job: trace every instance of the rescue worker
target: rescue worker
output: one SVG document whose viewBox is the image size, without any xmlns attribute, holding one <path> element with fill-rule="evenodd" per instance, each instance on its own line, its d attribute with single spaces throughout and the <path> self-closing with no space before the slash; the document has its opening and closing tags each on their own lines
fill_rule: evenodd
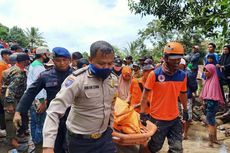
<svg viewBox="0 0 230 153">
<path fill-rule="evenodd" d="M 135 78 L 141 78 L 142 77 L 142 73 L 140 69 L 140 65 L 139 67 L 138 63 L 134 62 L 132 66 L 133 74 L 134 75 L 131 77 Z"/>
<path fill-rule="evenodd" d="M 146 64 L 148 65 L 143 66 L 143 74 L 141 78 L 133 78 L 130 86 L 130 102 L 131 104 L 138 113 L 140 112 L 140 108 L 141 104 L 140 105 L 141 97 L 144 87 L 145 83 L 150 72 L 153 71 L 154 67 L 150 64 Z M 145 111 L 146 114 L 150 113 L 149 112 L 149 106 Z"/>
<path fill-rule="evenodd" d="M 113 115 L 114 105 L 118 81 L 117 76 L 112 73 L 112 70 L 114 58 L 114 49 L 107 41 L 95 41 L 90 48 L 89 66 L 80 69 L 76 71 L 65 80 L 60 91 L 50 104 L 50 106 L 47 111 L 47 115 L 43 130 L 43 153 L 53 153 L 54 144 L 60 117 L 62 117 L 69 106 L 71 106 L 70 112 L 66 123 L 68 131 L 67 138 L 69 153 L 112 153 L 116 152 L 116 148 L 112 140 Z"/>
<path fill-rule="evenodd" d="M 184 51 L 182 44 L 175 42 L 169 42 L 164 49 L 164 61 L 163 65 L 150 73 L 146 82 L 141 101 L 141 107 L 140 116 L 143 123 L 148 119 L 152 122 L 157 125 L 158 130 L 151 138 L 151 139 L 148 143 L 148 149 L 153 153 L 158 152 L 162 147 L 164 143 L 165 138 L 167 137 L 169 146 L 169 152 L 178 153 L 183 153 L 182 144 L 182 125 L 181 121 L 179 117 L 178 102 L 178 96 L 183 106 L 183 119 L 187 121 L 188 120 L 187 103 L 187 77 L 185 73 L 179 69 L 179 64 L 182 57 L 183 57 Z M 144 112 L 147 107 L 148 96 L 151 92 L 150 109 L 150 117 L 146 114 Z"/>
<path fill-rule="evenodd" d="M 14 118 L 14 122 L 15 126 L 20 126 L 21 118 L 21 114 L 26 113 L 27 113 L 33 102 L 37 94 L 43 89 L 45 89 L 47 93 L 47 100 L 46 104 L 48 108 L 51 100 L 55 98 L 56 95 L 61 88 L 61 85 L 64 80 L 72 73 L 72 70 L 69 65 L 70 63 L 71 56 L 68 50 L 64 48 L 60 47 L 56 47 L 52 49 L 53 57 L 53 61 L 55 66 L 52 68 L 45 71 L 41 73 L 40 74 L 37 80 L 30 85 L 30 86 L 26 91 L 20 100 L 19 104 L 18 104 Z M 60 123 L 58 131 L 58 134 L 55 143 L 55 153 L 63 153 L 66 151 L 65 140 L 66 130 L 65 123 L 68 112 L 66 115 L 62 117 Z M 41 145 L 39 146 L 35 146 L 39 149 L 37 150 L 41 149 Z"/>
</svg>

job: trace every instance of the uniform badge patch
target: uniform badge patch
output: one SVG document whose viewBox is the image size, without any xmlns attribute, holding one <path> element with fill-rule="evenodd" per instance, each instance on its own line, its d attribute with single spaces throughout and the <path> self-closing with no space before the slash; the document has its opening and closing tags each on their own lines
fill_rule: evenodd
<svg viewBox="0 0 230 153">
<path fill-rule="evenodd" d="M 160 82 L 164 82 L 165 80 L 165 76 L 164 75 L 160 75 L 159 74 L 158 79 Z"/>
<path fill-rule="evenodd" d="M 115 85 L 115 84 L 114 80 L 112 79 L 110 83 L 110 85 L 113 89 Z"/>
<path fill-rule="evenodd" d="M 72 78 L 68 78 L 65 83 L 65 87 L 69 87 L 74 81 Z"/>
</svg>

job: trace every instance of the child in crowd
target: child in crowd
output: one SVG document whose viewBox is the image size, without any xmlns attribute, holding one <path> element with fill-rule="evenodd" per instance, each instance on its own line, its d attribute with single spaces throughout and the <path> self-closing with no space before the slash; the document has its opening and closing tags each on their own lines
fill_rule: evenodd
<svg viewBox="0 0 230 153">
<path fill-rule="evenodd" d="M 216 58 L 214 54 L 211 54 L 207 55 L 207 63 L 206 61 L 205 65 L 210 64 L 211 64 L 215 65 L 215 69 L 216 67 L 216 63 L 217 65 L 218 61 L 216 61 Z M 217 75 L 220 76 L 221 74 L 219 70 L 217 68 Z M 203 71 L 202 78 L 203 79 L 205 80 L 205 75 Z"/>
<path fill-rule="evenodd" d="M 216 67 L 215 65 L 211 64 L 207 64 L 204 69 L 204 72 L 206 79 L 204 83 L 203 89 L 202 89 L 200 97 L 203 101 L 204 99 L 204 108 L 207 122 L 208 126 L 209 140 L 210 140 L 209 145 L 211 147 L 213 147 L 213 143 L 214 143 L 218 144 L 217 139 L 217 132 L 216 127 L 215 114 L 217 113 L 218 109 L 218 104 L 224 104 L 224 100 L 222 94 L 221 95 L 221 90 L 217 74 Z"/>
<path fill-rule="evenodd" d="M 219 62 L 215 60 L 217 59 L 216 58 L 214 54 L 209 54 L 207 57 L 207 61 L 206 65 L 209 64 L 213 64 L 215 65 Z"/>
</svg>

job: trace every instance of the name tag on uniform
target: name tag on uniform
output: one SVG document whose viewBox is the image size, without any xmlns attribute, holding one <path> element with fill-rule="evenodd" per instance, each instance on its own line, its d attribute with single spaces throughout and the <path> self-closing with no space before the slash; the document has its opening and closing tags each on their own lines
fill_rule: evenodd
<svg viewBox="0 0 230 153">
<path fill-rule="evenodd" d="M 44 85 L 47 87 L 54 87 L 58 85 L 58 82 L 56 81 L 52 81 L 54 82 L 48 82 Z"/>
<path fill-rule="evenodd" d="M 85 91 L 86 90 L 91 89 L 98 89 L 99 87 L 99 85 L 94 85 L 90 86 L 84 86 Z"/>
</svg>

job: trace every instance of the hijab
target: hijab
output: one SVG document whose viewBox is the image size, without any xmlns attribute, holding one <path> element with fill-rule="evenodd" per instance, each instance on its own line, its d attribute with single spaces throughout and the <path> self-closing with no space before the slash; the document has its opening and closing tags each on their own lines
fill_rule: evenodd
<svg viewBox="0 0 230 153">
<path fill-rule="evenodd" d="M 202 99 L 206 99 L 218 101 L 219 103 L 224 104 L 224 101 L 221 90 L 218 77 L 217 75 L 216 66 L 212 64 L 207 64 L 205 67 L 205 69 L 211 73 L 211 76 L 208 78 L 206 78 L 203 88 L 201 92 L 200 97 Z"/>
<path fill-rule="evenodd" d="M 118 97 L 122 99 L 123 100 L 129 100 L 130 92 L 130 87 L 132 78 L 131 76 L 129 80 L 125 80 L 124 77 L 125 75 L 129 75 L 132 76 L 132 71 L 130 67 L 128 66 L 124 66 L 122 69 L 122 74 L 120 76 L 119 80 L 118 93 Z"/>
</svg>

